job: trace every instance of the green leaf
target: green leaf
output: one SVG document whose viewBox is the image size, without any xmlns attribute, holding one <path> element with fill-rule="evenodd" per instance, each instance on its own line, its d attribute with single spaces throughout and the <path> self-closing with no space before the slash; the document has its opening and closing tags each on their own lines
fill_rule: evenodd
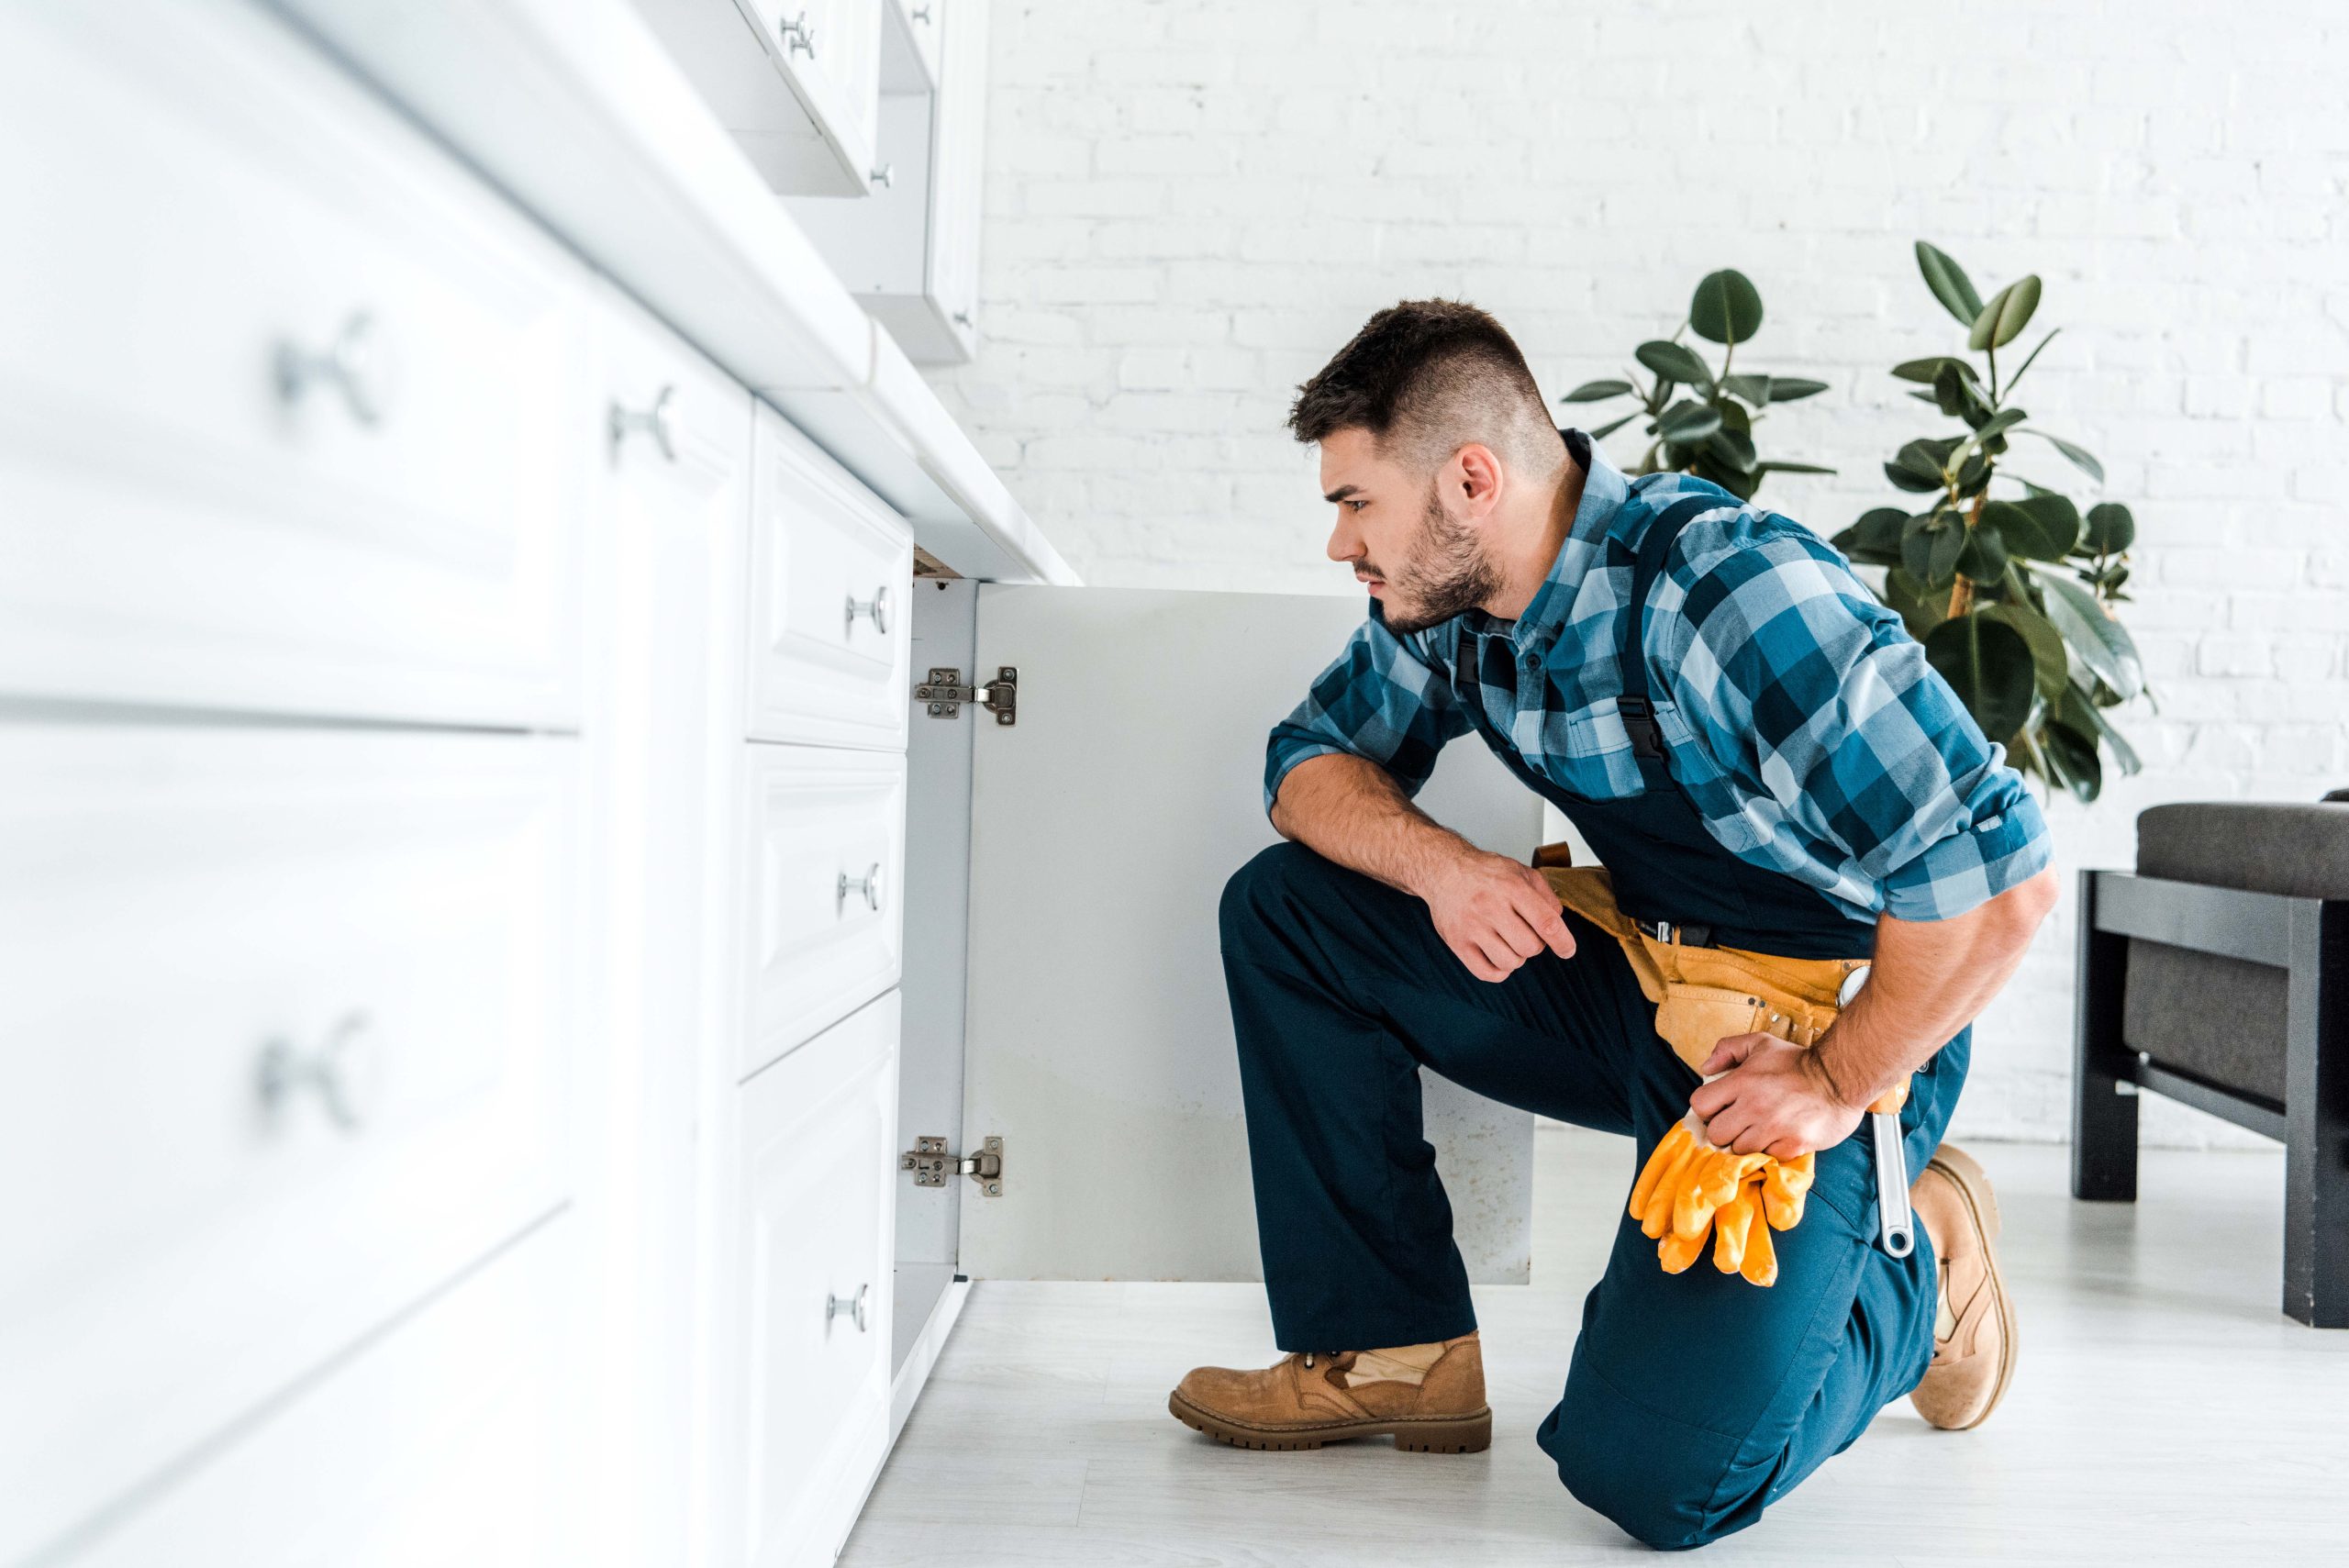
<svg viewBox="0 0 2349 1568">
<path fill-rule="evenodd" d="M 1982 305 L 1972 284 L 1957 262 L 1933 245 L 1920 239 L 1915 242 L 1915 254 L 1922 275 L 1932 294 L 1961 324 L 1971 326 L 1981 312 Z"/>
<path fill-rule="evenodd" d="M 1662 438 L 1675 444 L 1690 446 L 1702 441 L 1722 428 L 1722 419 L 1720 411 L 1710 406 L 1684 399 L 1664 411 L 1657 422 L 1657 431 Z"/>
<path fill-rule="evenodd" d="M 2042 591 L 2046 615 L 2087 668 L 2125 700 L 2143 690 L 2142 662 L 2128 630 L 2106 613 L 2087 589 L 2059 573 L 2042 570 L 2032 574 Z"/>
<path fill-rule="evenodd" d="M 1985 443 L 2024 421 L 2028 417 L 2027 411 L 2018 408 L 2005 408 L 1989 417 L 1985 422 L 1976 428 L 1974 439 L 1978 443 Z"/>
<path fill-rule="evenodd" d="M 1900 563 L 1902 537 L 1909 519 L 1908 515 L 1896 508 L 1878 507 L 1863 514 L 1852 526 L 1835 536 L 1831 542 L 1853 561 L 1865 564 L 1891 566 Z"/>
<path fill-rule="evenodd" d="M 1977 314 L 1973 321 L 1967 347 L 1976 351 L 2006 346 L 2023 330 L 2039 303 L 2043 286 L 2037 274 L 2029 274 L 1999 291 Z"/>
<path fill-rule="evenodd" d="M 2059 562 L 2068 553 L 2079 532 L 2079 516 L 2069 501 L 2059 495 L 2031 496 L 2019 503 L 1992 500 L 1984 505 L 1982 523 L 1998 530 L 2011 553 L 2038 561 Z"/>
<path fill-rule="evenodd" d="M 2019 600 L 2008 600 L 1985 608 L 1981 613 L 2012 627 L 2022 636 L 2032 653 L 2038 689 L 2051 703 L 2069 688 L 2069 662 L 2064 640 L 2053 624 L 2031 606 Z"/>
<path fill-rule="evenodd" d="M 2118 554 L 2129 549 L 2136 537 L 2133 517 L 2127 506 L 2119 503 L 2107 502 L 2092 506 L 2087 513 L 2079 546 L 2093 553 L 2102 555 Z"/>
<path fill-rule="evenodd" d="M 1586 433 L 1594 439 L 1601 439 L 1641 417 L 1639 411 L 1624 416 Z"/>
<path fill-rule="evenodd" d="M 1683 345 L 1664 340 L 1651 340 L 1639 345 L 1634 356 L 1643 366 L 1672 382 L 1709 391 L 1713 385 L 1709 370 L 1695 352 Z"/>
<path fill-rule="evenodd" d="M 1743 432 L 1725 428 L 1714 432 L 1706 442 L 1707 450 L 1718 462 L 1742 476 L 1756 476 L 1756 454 L 1751 437 Z"/>
<path fill-rule="evenodd" d="M 2105 472 L 2099 461 L 2087 451 L 2073 443 L 2038 429 L 2032 429 L 2026 432 L 2046 440 L 2069 461 L 2100 484 L 2105 480 Z"/>
<path fill-rule="evenodd" d="M 1631 393 L 1634 389 L 1631 384 L 1624 380 L 1606 379 L 1585 383 L 1560 399 L 1561 403 L 1577 403 L 1598 401 Z"/>
<path fill-rule="evenodd" d="M 1904 568 L 1896 566 L 1886 573 L 1884 601 L 1899 615 L 1911 636 L 1921 641 L 1932 629 L 1942 622 L 1946 606 L 1946 595 L 1935 595 L 1915 576 Z"/>
<path fill-rule="evenodd" d="M 1967 418 L 1968 423 L 1987 422 L 1994 410 L 1971 371 L 1960 361 L 1945 361 L 1933 382 L 1932 399 L 1943 414 Z"/>
<path fill-rule="evenodd" d="M 1900 379 L 1927 384 L 1933 383 L 1945 368 L 1951 368 L 1971 380 L 1976 375 L 1968 361 L 1951 356 L 1931 356 L 1924 358 L 1902 362 L 1893 367 L 1891 373 Z"/>
<path fill-rule="evenodd" d="M 2004 540 L 1995 528 L 1981 527 L 1963 530 L 1964 539 L 1954 564 L 1956 571 L 1978 584 L 1995 584 L 2003 579 L 2008 566 L 2009 555 Z"/>
<path fill-rule="evenodd" d="M 1943 458 L 1933 450 L 1933 443 L 1920 439 L 1906 443 L 1893 460 L 1884 465 L 1887 478 L 1898 487 L 1914 493 L 1928 493 L 1943 490 L 1945 484 L 1942 468 Z"/>
<path fill-rule="evenodd" d="M 2076 685 L 2068 684 L 2062 695 L 2057 717 L 2069 727 L 2099 737 L 2111 750 L 2123 775 L 2133 775 L 2142 770 L 2142 760 L 2130 743 L 2112 725 L 2102 710 Z"/>
<path fill-rule="evenodd" d="M 1950 586 L 1954 583 L 1968 540 L 1968 530 L 1954 517 L 1924 535 L 1929 541 L 1927 569 L 1923 575 L 1929 585 L 1938 588 Z"/>
<path fill-rule="evenodd" d="M 1927 661 L 1949 684 L 1989 740 L 2009 741 L 2031 714 L 2036 684 L 2032 652 L 2022 635 L 2011 627 L 1985 614 L 1964 615 L 1935 628 L 1924 640 Z"/>
<path fill-rule="evenodd" d="M 1756 408 L 1765 407 L 1772 399 L 1772 378 L 1765 374 L 1739 373 L 1724 377 L 1721 384 L 1723 389 Z"/>
<path fill-rule="evenodd" d="M 1756 473 L 1779 473 L 1815 474 L 1833 474 L 1839 471 L 1830 467 L 1804 462 L 1777 460 L 1764 460 L 1756 465 Z"/>
<path fill-rule="evenodd" d="M 1749 499 L 1757 483 L 1757 477 L 1738 472 L 1716 461 L 1708 450 L 1699 454 L 1692 468 L 1696 475 L 1718 485 L 1742 499 Z"/>
<path fill-rule="evenodd" d="M 2037 738 L 2041 752 L 2065 787 L 2083 802 L 2093 802 L 2101 792 L 2101 765 L 2093 738 L 2052 718 L 2040 727 Z"/>
<path fill-rule="evenodd" d="M 1763 321 L 1763 306 L 1754 285 L 1740 272 L 1726 269 L 1707 275 L 1697 287 L 1691 301 L 1689 326 L 1700 336 L 1716 343 L 1733 344 L 1750 341 Z"/>
<path fill-rule="evenodd" d="M 1786 403 L 1814 395 L 1828 389 L 1828 383 L 1812 379 L 1794 377 L 1770 377 L 1770 402 Z"/>
</svg>

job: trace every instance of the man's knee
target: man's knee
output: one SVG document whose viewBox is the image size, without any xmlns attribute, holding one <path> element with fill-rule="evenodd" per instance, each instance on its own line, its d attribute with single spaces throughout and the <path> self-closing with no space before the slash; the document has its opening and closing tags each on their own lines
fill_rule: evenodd
<svg viewBox="0 0 2349 1568">
<path fill-rule="evenodd" d="M 1556 1463 L 1561 1480 L 1572 1496 L 1640 1541 L 1661 1551 L 1698 1547 L 1753 1522 L 1747 1510 L 1725 1507 L 1720 1494 L 1736 1446 L 1727 1438 L 1642 1411 L 1617 1398 L 1605 1399 L 1603 1410 L 1574 1398 L 1577 1389 L 1570 1382 L 1567 1397 L 1542 1424 L 1539 1440 Z"/>
<path fill-rule="evenodd" d="M 1292 927 L 1302 909 L 1320 904 L 1334 866 L 1306 846 L 1285 840 L 1263 851 L 1227 880 L 1220 903 L 1219 922 L 1225 952 L 1241 955 L 1251 951 L 1269 933 L 1278 933 Z"/>
</svg>

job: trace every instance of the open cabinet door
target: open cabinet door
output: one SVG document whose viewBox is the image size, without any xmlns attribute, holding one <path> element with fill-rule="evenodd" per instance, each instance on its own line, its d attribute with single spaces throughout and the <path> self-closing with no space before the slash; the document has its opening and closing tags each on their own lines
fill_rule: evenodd
<svg viewBox="0 0 2349 1568">
<path fill-rule="evenodd" d="M 1003 1140 L 1001 1194 L 961 1182 L 961 1268 L 972 1277 L 1242 1280 L 1261 1277 L 1237 1061 L 1219 957 L 1217 908 L 1226 879 L 1275 837 L 1261 806 L 1266 731 L 1295 705 L 1364 615 L 1360 598 L 979 584 L 976 602 L 976 680 L 1017 669 L 1017 722 L 966 706 L 973 766 L 963 1143 Z M 1520 1284 L 1528 1277 L 1532 1118 L 1424 1074 L 1428 1124 L 1472 1279 Z M 1523 859 L 1536 845 L 1540 804 L 1479 743 L 1451 747 L 1419 804 L 1480 846 Z"/>
</svg>

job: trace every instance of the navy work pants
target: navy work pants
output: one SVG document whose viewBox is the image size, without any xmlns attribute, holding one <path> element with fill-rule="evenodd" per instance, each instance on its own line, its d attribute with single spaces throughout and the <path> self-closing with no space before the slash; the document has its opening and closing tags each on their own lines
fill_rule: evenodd
<svg viewBox="0 0 2349 1568">
<path fill-rule="evenodd" d="M 1615 940 L 1567 911 L 1575 956 L 1536 955 L 1501 984 L 1478 981 L 1448 950 L 1418 900 L 1286 842 L 1265 851 L 1230 880 L 1221 907 L 1222 947 L 1237 1034 L 1264 1273 L 1280 1349 L 1335 1351 L 1432 1341 L 1469 1332 L 1476 1322 L 1432 1148 L 1422 1136 L 1420 1067 L 1494 1100 L 1636 1140 L 1621 1194 L 1699 1082 L 1653 1029 L 1653 1014 Z M 1692 1547 L 1742 1528 L 1865 1429 L 1877 1410 L 1916 1385 L 1931 1356 L 1936 1282 L 1930 1246 L 1897 1262 L 1873 1245 L 1876 1219 L 1871 1147 L 1864 1130 L 1820 1156 L 1805 1218 L 1776 1240 L 1780 1277 L 1766 1290 L 1713 1269 L 1709 1251 L 1685 1273 L 1666 1275 L 1635 1220 L 1620 1217 L 1608 1270 L 1587 1296 L 1564 1394 L 1537 1434 L 1572 1495 L 1655 1547 Z M 1902 1121 L 1910 1172 L 1920 1171 L 1938 1143 L 1964 1078 L 1970 1040 L 1962 1033 L 1916 1079 Z"/>
</svg>

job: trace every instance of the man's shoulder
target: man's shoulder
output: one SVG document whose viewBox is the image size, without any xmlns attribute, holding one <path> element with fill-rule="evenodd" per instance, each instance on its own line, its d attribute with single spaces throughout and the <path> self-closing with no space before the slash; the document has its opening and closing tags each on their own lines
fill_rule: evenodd
<svg viewBox="0 0 2349 1568">
<path fill-rule="evenodd" d="M 1709 580 L 1727 589 L 1759 577 L 1793 571 L 1798 581 L 1807 580 L 1820 589 L 1842 594 L 1854 580 L 1846 556 L 1811 528 L 1778 512 L 1742 498 L 1711 482 L 1682 473 L 1646 474 L 1633 482 L 1632 503 L 1641 514 L 1633 522 L 1637 535 L 1668 511 L 1681 512 L 1681 528 L 1666 563 L 1666 572 L 1687 588 Z"/>
</svg>

